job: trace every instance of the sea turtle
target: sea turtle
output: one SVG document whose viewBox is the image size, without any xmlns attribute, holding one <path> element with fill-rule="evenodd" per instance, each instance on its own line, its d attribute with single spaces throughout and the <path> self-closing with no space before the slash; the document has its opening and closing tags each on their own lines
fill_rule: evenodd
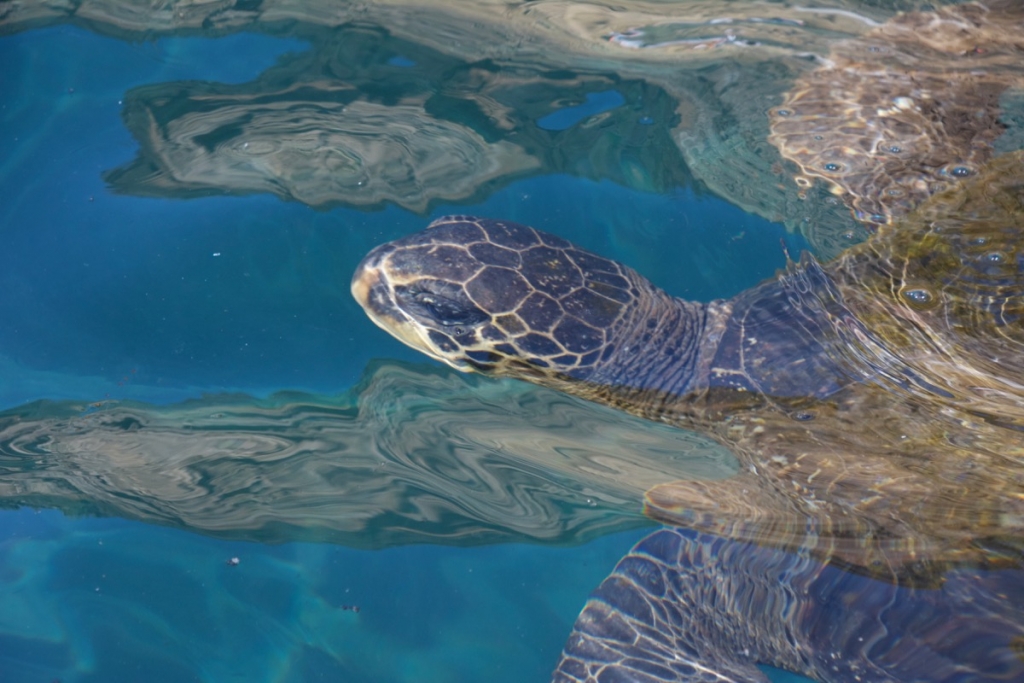
<svg viewBox="0 0 1024 683">
<path fill-rule="evenodd" d="M 458 369 L 524 379 L 660 421 L 705 432 L 729 447 L 740 458 L 741 474 L 723 482 L 678 481 L 658 486 L 647 493 L 647 513 L 664 522 L 765 546 L 802 551 L 899 584 L 940 583 L 947 563 L 1020 563 L 1024 505 L 1024 152 L 1004 155 L 965 183 L 936 195 L 903 222 L 882 226 L 874 237 L 823 266 L 807 255 L 771 280 L 727 300 L 698 303 L 671 297 L 628 267 L 576 247 L 560 237 L 506 221 L 462 216 L 440 217 L 426 230 L 375 248 L 356 269 L 351 290 L 373 321 L 407 344 Z M 596 636 L 578 623 L 560 669 L 560 680 L 619 680 L 662 680 L 637 674 L 638 666 L 675 655 L 650 639 L 653 629 L 637 636 L 619 605 L 605 610 L 623 619 L 603 620 Z M 678 599 L 678 594 L 657 591 L 652 585 L 626 581 L 654 606 Z M 621 636 L 639 646 L 614 658 L 597 641 Z M 794 659 L 757 649 L 747 659 L 792 665 Z M 653 551 L 661 569 L 678 566 L 678 554 Z M 681 680 L 718 680 L 706 668 Z M 827 681 L 829 672 L 811 667 L 809 673 Z"/>
</svg>

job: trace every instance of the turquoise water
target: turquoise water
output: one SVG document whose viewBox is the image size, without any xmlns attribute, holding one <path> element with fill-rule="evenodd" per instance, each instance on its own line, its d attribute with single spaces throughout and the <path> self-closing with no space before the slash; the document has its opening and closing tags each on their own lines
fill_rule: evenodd
<svg viewBox="0 0 1024 683">
<path fill-rule="evenodd" d="M 363 255 L 377 244 L 424 227 L 432 216 L 468 211 L 526 222 L 627 261 L 673 293 L 703 299 L 731 295 L 770 275 L 785 263 L 780 238 L 797 254 L 803 241 L 722 201 L 681 186 L 664 195 L 632 191 L 608 180 L 558 174 L 514 180 L 473 204 L 441 204 L 424 216 L 389 205 L 372 212 L 341 209 L 320 211 L 265 195 L 164 200 L 112 194 L 101 174 L 131 161 L 137 146 L 121 121 L 121 104 L 129 87 L 191 78 L 228 83 L 255 77 L 277 58 L 303 50 L 301 42 L 245 33 L 217 39 L 171 38 L 136 44 L 98 36 L 79 28 L 56 27 L 3 38 L 4 135 L 0 147 L 6 200 L 0 210 L 6 248 L 0 313 L 7 322 L 0 339 L 4 359 L 20 368 L 7 373 L 0 397 L 6 405 L 42 397 L 172 399 L 211 389 L 340 391 L 355 382 L 369 359 L 379 357 L 419 360 L 418 356 L 375 329 L 348 294 L 350 274 Z M 70 375 L 40 390 L 41 371 Z"/>
<path fill-rule="evenodd" d="M 303 42 L 244 33 L 215 39 L 169 38 L 134 44 L 64 25 L 1 38 L 0 181 L 4 189 L 0 217 L 4 245 L 0 401 L 6 408 L 37 399 L 92 401 L 137 399 L 161 405 L 224 390 L 259 396 L 286 389 L 338 394 L 356 383 L 371 358 L 421 360 L 368 322 L 346 291 L 353 267 L 371 246 L 423 227 L 430 217 L 391 206 L 370 213 L 343 207 L 323 212 L 265 195 L 168 199 L 113 194 L 100 174 L 131 160 L 137 146 L 120 120 L 126 90 L 147 83 L 194 79 L 231 83 L 254 79 L 281 56 L 308 49 Z M 7 496 L 0 518 L 0 681 L 25 681 L 546 681 L 576 615 L 591 591 L 644 530 L 620 532 L 564 547 L 509 542 L 478 547 L 418 544 L 365 551 L 328 543 L 262 543 L 231 540 L 106 516 L 67 516 L 51 509 L 17 508 L 18 496 Z M 684 186 L 664 194 L 635 191 L 609 180 L 560 174 L 516 179 L 473 204 L 438 204 L 429 215 L 468 211 L 525 221 L 627 261 L 677 294 L 701 298 L 730 295 L 769 275 L 785 262 L 780 239 L 797 252 L 803 243 L 780 228 Z"/>
<path fill-rule="evenodd" d="M 496 78 L 490 113 L 514 120 L 508 138 L 542 161 L 493 174 L 481 163 L 479 185 L 461 190 L 453 179 L 391 178 L 391 186 L 411 188 L 400 197 L 359 193 L 380 179 L 365 159 L 331 159 L 341 188 L 311 182 L 305 168 L 270 183 L 253 177 L 251 161 L 202 156 L 259 116 L 248 112 L 194 135 L 195 148 L 175 147 L 178 121 L 202 130 L 205 101 L 279 103 L 301 88 L 315 92 L 291 112 L 300 121 L 317 101 L 355 111 L 352 138 L 385 107 L 426 113 L 474 132 L 422 127 L 418 134 L 446 149 L 491 149 L 506 133 L 484 120 L 468 65 L 371 27 L 348 26 L 332 31 L 279 25 L 266 33 L 136 35 L 100 24 L 33 28 L 0 35 L 0 409 L 6 424 L 32 427 L 23 443 L 5 439 L 0 456 L 0 682 L 229 681 L 546 681 L 586 597 L 650 528 L 632 497 L 602 478 L 581 483 L 549 461 L 604 450 L 605 462 L 628 451 L 650 468 L 683 437 L 510 383 L 467 380 L 431 364 L 372 325 L 348 293 L 350 273 L 371 247 L 420 229 L 434 217 L 457 211 L 525 222 L 627 263 L 673 294 L 699 300 L 728 297 L 770 276 L 810 244 L 801 236 L 718 198 L 688 170 L 666 131 L 677 115 L 674 101 L 658 88 L 599 70 L 577 74 L 528 65 Z M 677 471 L 728 475 L 727 458 L 700 442 Z M 182 176 L 185 169 L 207 163 L 222 184 Z M 290 469 L 284 455 L 303 450 L 321 454 Z M 773 682 L 807 680 L 766 667 Z M 346 476 L 379 488 L 367 498 Z M 309 85 L 333 79 L 348 84 L 331 91 Z M 245 144 L 269 146 L 274 130 Z M 407 466 L 390 480 L 375 472 Z M 332 415 L 345 436 L 329 434 Z"/>
<path fill-rule="evenodd" d="M 112 519 L 69 519 L 53 511 L 5 511 L 0 546 L 3 606 L 0 665 L 3 681 L 258 681 L 545 680 L 581 603 L 637 535 L 617 534 L 579 548 L 544 548 L 512 544 L 460 549 L 423 545 L 368 552 L 327 544 L 293 543 L 273 546 L 212 540 L 200 535 Z"/>
</svg>

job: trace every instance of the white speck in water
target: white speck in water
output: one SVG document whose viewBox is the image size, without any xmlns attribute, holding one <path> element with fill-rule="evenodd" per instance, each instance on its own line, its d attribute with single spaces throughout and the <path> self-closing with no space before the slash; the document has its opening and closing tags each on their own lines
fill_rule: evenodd
<svg viewBox="0 0 1024 683">
<path fill-rule="evenodd" d="M 221 252 L 214 252 L 212 255 L 212 256 L 217 257 L 221 256 Z"/>
</svg>

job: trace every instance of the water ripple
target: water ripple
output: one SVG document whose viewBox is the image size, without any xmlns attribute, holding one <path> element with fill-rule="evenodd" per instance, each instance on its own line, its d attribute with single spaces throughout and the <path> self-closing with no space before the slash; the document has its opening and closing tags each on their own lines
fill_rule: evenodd
<svg viewBox="0 0 1024 683">
<path fill-rule="evenodd" d="M 276 542 L 305 539 L 374 547 L 416 542 L 475 543 L 522 539 L 557 543 L 578 542 L 606 532 L 644 524 L 640 504 L 646 488 L 679 478 L 729 476 L 734 470 L 732 455 L 716 444 L 686 432 L 652 424 L 552 392 L 508 382 L 486 382 L 436 369 L 388 362 L 371 366 L 360 385 L 337 398 L 282 392 L 265 399 L 220 395 L 168 406 L 128 403 L 38 402 L 0 412 L 0 505 L 59 508 L 73 514 L 114 515 L 231 538 Z"/>
</svg>

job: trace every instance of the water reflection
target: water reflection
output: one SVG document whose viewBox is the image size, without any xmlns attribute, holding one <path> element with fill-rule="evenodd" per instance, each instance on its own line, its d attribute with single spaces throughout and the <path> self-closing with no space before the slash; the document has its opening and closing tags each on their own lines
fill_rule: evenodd
<svg viewBox="0 0 1024 683">
<path fill-rule="evenodd" d="M 334 398 L 284 393 L 262 400 L 241 396 L 216 396 L 168 406 L 125 403 L 38 402 L 0 413 L 0 504 L 58 508 L 73 514 L 113 515 L 235 539 L 267 541 L 322 540 L 362 548 L 421 542 L 465 544 L 517 540 L 574 544 L 610 531 L 646 524 L 639 507 L 644 491 L 656 483 L 685 476 L 724 477 L 734 473 L 734 462 L 727 450 L 687 432 L 656 426 L 552 392 L 539 392 L 514 383 L 491 384 L 446 371 L 386 362 L 373 367 L 353 392 Z"/>
<path fill-rule="evenodd" d="M 594 178 L 607 178 L 648 191 L 663 191 L 691 183 L 686 169 L 665 128 L 643 125 L 640 116 L 666 124 L 673 115 L 674 101 L 659 88 L 609 72 L 575 73 L 525 66 L 510 70 L 487 62 L 465 62 L 422 45 L 393 38 L 384 30 L 366 27 L 306 30 L 302 34 L 312 44 L 310 51 L 286 57 L 254 82 L 237 86 L 192 81 L 144 86 L 126 93 L 123 119 L 143 148 L 134 162 L 104 174 L 115 191 L 146 196 L 185 197 L 213 194 L 265 192 L 320 208 L 342 205 L 369 209 L 391 203 L 422 213 L 440 201 L 474 201 L 525 173 L 571 173 Z M 612 92 L 618 105 L 575 114 L 575 102 Z M 544 125 L 552 116 L 566 125 Z M 651 173 L 631 173 L 628 169 L 651 169 Z"/>
<path fill-rule="evenodd" d="M 680 652 L 697 632 L 705 649 L 686 653 L 701 665 L 757 680 L 751 661 L 768 661 L 827 680 L 887 678 L 1021 677 L 1020 574 L 977 571 L 959 562 L 1020 565 L 1021 464 L 1019 354 L 972 346 L 978 320 L 968 313 L 960 342 L 912 357 L 875 357 L 875 389 L 773 415 L 770 422 L 718 422 L 716 437 L 760 458 L 798 491 L 759 498 L 743 474 L 709 486 L 693 483 L 693 476 L 730 477 L 736 467 L 716 444 L 546 392 L 391 364 L 376 366 L 353 395 L 331 398 L 281 394 L 266 400 L 219 396 L 177 405 L 39 403 L 0 413 L 0 502 L 144 520 L 225 537 L 266 541 L 311 539 L 374 547 L 415 542 L 474 543 L 519 539 L 566 543 L 645 522 L 637 510 L 644 493 L 661 519 L 792 549 L 793 553 L 666 530 L 636 551 L 662 564 L 679 591 L 657 599 L 652 610 L 685 604 Z M 248 83 L 171 82 L 137 87 L 125 97 L 123 119 L 142 147 L 137 158 L 104 176 L 118 192 L 166 197 L 265 192 L 318 207 L 395 205 L 424 213 L 440 200 L 473 203 L 516 176 L 560 172 L 613 180 L 638 189 L 662 191 L 694 183 L 809 236 L 819 256 L 833 256 L 931 194 L 975 176 L 991 156 L 1021 146 L 1020 16 L 1013 1 L 935 10 L 930 2 L 734 3 L 685 2 L 602 5 L 559 1 L 450 3 L 130 2 L 102 0 L 68 4 L 9 3 L 0 8 L 2 33 L 68 21 L 131 40 L 168 33 L 215 35 L 247 29 L 300 38 L 311 45 Z M 1018 212 L 1003 222 L 999 243 L 955 244 L 970 255 L 956 272 L 979 310 L 999 321 L 982 334 L 1019 344 L 1021 267 Z M 889 292 L 912 319 L 926 318 L 948 282 L 930 277 Z M 586 630 L 588 620 L 630 617 L 629 594 L 614 588 L 589 604 L 574 637 L 607 637 Z M 627 560 L 605 587 L 651 578 Z M 949 202 L 942 213 L 919 217 L 937 236 L 947 228 Z M 872 338 L 850 329 L 851 353 L 872 352 Z M 882 336 L 914 338 L 913 326 L 892 330 L 879 315 Z M 912 665 L 924 656 L 943 658 L 945 669 Z M 680 544 L 672 553 L 656 543 L 667 534 Z M 886 289 L 877 281 L 860 289 L 874 298 Z M 923 10 L 926 14 L 894 19 L 895 10 Z M 928 268 L 930 254 L 919 250 L 915 267 Z M 722 525 L 722 510 L 744 513 Z M 886 68 L 870 68 L 880 53 Z"/>
<path fill-rule="evenodd" d="M 125 118 L 142 146 L 140 159 L 109 174 L 108 179 L 124 192 L 176 197 L 223 192 L 268 192 L 318 205 L 376 206 L 387 201 L 423 211 L 439 198 L 473 201 L 515 175 L 556 171 L 616 180 L 631 187 L 661 191 L 688 184 L 692 178 L 745 209 L 809 234 L 818 252 L 830 256 L 867 233 L 824 188 L 808 193 L 790 182 L 769 139 L 768 107 L 779 102 L 794 80 L 822 62 L 837 39 L 858 37 L 891 17 L 894 10 L 917 8 L 913 0 L 870 7 L 844 0 L 829 8 L 809 8 L 797 3 L 719 5 L 700 1 L 625 6 L 544 1 L 515 5 L 493 2 L 405 6 L 400 2 L 320 7 L 269 1 L 241 5 L 172 3 L 156 8 L 134 2 L 86 2 L 69 12 L 57 7 L 14 5 L 0 17 L 0 32 L 70 20 L 124 38 L 204 31 L 208 35 L 246 29 L 305 39 L 311 51 L 291 56 L 250 84 L 232 87 L 196 82 L 149 86 L 133 91 L 126 102 Z M 603 92 L 617 92 L 625 104 L 587 116 L 565 130 L 549 131 L 536 124 Z M 728 39 L 706 44 L 660 34 L 688 34 L 687 25 Z M 612 38 L 617 35 L 654 35 L 642 48 Z M 373 117 L 373 140 L 356 115 Z M 422 139 L 408 132 L 422 126 Z"/>
<path fill-rule="evenodd" d="M 434 20 L 458 33 L 458 44 L 438 44 L 436 34 L 413 33 L 382 6 L 381 29 L 346 24 L 347 16 L 322 17 L 264 4 L 229 16 L 216 11 L 202 21 L 224 28 L 255 27 L 274 33 L 283 17 L 300 20 L 288 33 L 310 41 L 310 52 L 290 57 L 252 83 L 236 87 L 194 82 L 142 87 L 128 94 L 124 118 L 143 148 L 138 160 L 105 175 L 114 188 L 132 194 L 166 196 L 267 192 L 320 207 L 339 205 L 374 207 L 390 202 L 421 212 L 440 200 L 475 201 L 497 186 L 528 173 L 570 172 L 660 191 L 691 182 L 690 176 L 745 209 L 805 233 L 820 254 L 831 257 L 866 234 L 864 229 L 900 216 L 931 193 L 975 172 L 997 148 L 1011 149 L 1020 133 L 1003 93 L 1024 84 L 1018 55 L 1022 18 L 1013 4 L 971 5 L 895 16 L 883 10 L 832 8 L 733 6 L 728 9 L 682 3 L 673 11 L 690 19 L 684 23 L 652 10 L 613 11 L 599 6 L 531 3 L 527 18 L 507 10 L 497 22 L 473 22 L 474 32 L 466 34 L 467 7 L 446 7 Z M 149 30 L 171 31 L 199 21 L 192 8 L 149 18 Z M 120 32 L 139 28 L 122 13 L 126 5 L 104 7 L 105 20 Z M 521 32 L 516 53 L 504 50 L 510 29 Z M 616 106 L 588 104 L 607 95 Z M 19 25 L 15 11 L 5 21 Z M 776 181 L 794 175 L 797 183 Z"/>
</svg>

